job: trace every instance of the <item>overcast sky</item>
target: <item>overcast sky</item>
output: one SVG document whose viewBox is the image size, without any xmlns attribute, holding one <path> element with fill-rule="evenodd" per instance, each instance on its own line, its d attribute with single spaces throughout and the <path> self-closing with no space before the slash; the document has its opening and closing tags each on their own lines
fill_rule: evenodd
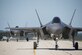
<svg viewBox="0 0 82 55">
<path fill-rule="evenodd" d="M 82 27 L 82 0 L 0 0 L 0 29 L 3 30 L 4 30 L 5 27 L 8 27 L 7 22 L 10 23 L 10 26 L 13 27 L 17 26 L 22 27 L 26 27 L 24 26 L 31 27 L 35 27 L 39 26 L 37 27 L 41 26 L 39 24 L 39 22 L 36 15 L 35 10 L 36 8 L 38 12 L 40 17 L 43 24 L 45 24 L 52 20 L 54 16 L 56 16 L 60 17 L 60 18 L 64 23 L 69 24 L 71 18 L 73 13 L 74 9 L 78 9 L 77 10 L 74 17 L 72 24 L 73 27 Z"/>
</svg>

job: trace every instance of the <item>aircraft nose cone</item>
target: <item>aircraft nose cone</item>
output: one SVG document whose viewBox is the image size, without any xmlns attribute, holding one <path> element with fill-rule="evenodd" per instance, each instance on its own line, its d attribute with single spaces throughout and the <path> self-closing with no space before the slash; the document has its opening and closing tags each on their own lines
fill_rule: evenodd
<svg viewBox="0 0 82 55">
<path fill-rule="evenodd" d="M 53 34 L 57 34 L 57 35 L 61 33 L 62 31 L 62 26 L 60 25 L 55 25 L 51 27 L 51 31 Z"/>
<path fill-rule="evenodd" d="M 58 35 L 62 32 L 62 25 L 58 23 L 54 23 L 56 24 L 52 24 L 46 27 L 46 29 L 49 33 L 53 34 Z"/>
<path fill-rule="evenodd" d="M 62 32 L 62 28 L 61 27 L 57 27 L 52 29 L 53 34 L 60 34 Z"/>
</svg>

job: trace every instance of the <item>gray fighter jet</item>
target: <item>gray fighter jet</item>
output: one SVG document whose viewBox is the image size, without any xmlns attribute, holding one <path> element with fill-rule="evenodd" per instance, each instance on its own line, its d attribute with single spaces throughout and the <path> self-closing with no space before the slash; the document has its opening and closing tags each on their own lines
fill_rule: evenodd
<svg viewBox="0 0 82 55">
<path fill-rule="evenodd" d="M 75 42 L 75 38 L 74 38 L 78 31 L 82 31 L 82 28 L 72 27 L 71 23 L 72 23 L 73 18 L 76 11 L 76 8 L 74 11 L 70 22 L 69 25 L 66 24 L 61 21 L 59 17 L 54 17 L 53 20 L 48 23 L 44 25 L 42 23 L 38 14 L 37 10 L 35 8 L 35 11 L 37 15 L 38 19 L 40 23 L 40 27 L 22 27 L 14 28 L 8 27 L 5 29 L 15 30 L 19 30 L 24 31 L 22 32 L 23 34 L 25 30 L 26 31 L 30 32 L 34 32 L 37 33 L 38 38 L 37 36 L 37 42 L 34 42 L 34 49 L 36 49 L 38 44 L 39 44 L 39 38 L 40 36 L 45 37 L 45 35 L 48 35 L 54 39 L 52 40 L 55 40 L 56 45 L 55 46 L 56 51 L 58 48 L 58 43 L 57 45 L 58 39 L 61 39 L 63 37 L 71 37 L 72 38 L 73 46 L 77 51 L 78 47 L 78 42 Z M 61 35 L 62 35 L 62 36 L 61 37 Z"/>
</svg>

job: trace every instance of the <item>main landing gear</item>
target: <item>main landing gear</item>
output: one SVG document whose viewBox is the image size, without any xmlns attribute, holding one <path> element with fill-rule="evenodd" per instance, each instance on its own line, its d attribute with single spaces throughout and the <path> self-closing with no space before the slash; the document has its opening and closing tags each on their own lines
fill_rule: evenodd
<svg viewBox="0 0 82 55">
<path fill-rule="evenodd" d="M 36 40 L 38 41 L 33 43 L 33 48 L 36 49 L 37 49 L 39 43 L 39 39 Z"/>
<path fill-rule="evenodd" d="M 78 42 L 76 42 L 74 46 L 75 50 L 78 50 Z"/>
<path fill-rule="evenodd" d="M 78 47 L 78 42 L 75 42 L 75 38 L 76 37 L 72 36 L 73 42 L 73 48 L 74 46 L 75 50 L 79 50 L 78 49 L 79 45 Z"/>
<path fill-rule="evenodd" d="M 38 35 L 37 38 L 37 42 L 34 42 L 33 44 L 33 48 L 36 49 L 37 49 L 39 42 L 39 34 L 36 35 Z"/>
<path fill-rule="evenodd" d="M 29 41 L 28 37 L 27 36 L 26 41 Z"/>
<path fill-rule="evenodd" d="M 35 41 L 34 43 L 33 46 L 34 44 L 34 49 L 37 49 L 37 43 Z"/>
<path fill-rule="evenodd" d="M 8 37 L 6 41 L 9 42 L 9 41 Z"/>
<path fill-rule="evenodd" d="M 18 39 L 17 37 L 17 41 L 18 43 Z"/>
</svg>

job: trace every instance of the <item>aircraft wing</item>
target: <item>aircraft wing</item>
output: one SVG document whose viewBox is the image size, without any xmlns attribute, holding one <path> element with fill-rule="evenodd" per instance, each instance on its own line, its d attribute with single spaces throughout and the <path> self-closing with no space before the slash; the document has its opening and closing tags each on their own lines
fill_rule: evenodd
<svg viewBox="0 0 82 55">
<path fill-rule="evenodd" d="M 16 28 L 12 27 L 11 28 L 7 27 L 5 29 L 15 30 L 22 31 L 33 32 L 37 32 L 42 28 L 38 27 L 20 27 Z"/>
<path fill-rule="evenodd" d="M 78 27 L 74 27 L 76 28 L 72 28 L 77 31 L 82 31 L 82 28 Z"/>
</svg>

